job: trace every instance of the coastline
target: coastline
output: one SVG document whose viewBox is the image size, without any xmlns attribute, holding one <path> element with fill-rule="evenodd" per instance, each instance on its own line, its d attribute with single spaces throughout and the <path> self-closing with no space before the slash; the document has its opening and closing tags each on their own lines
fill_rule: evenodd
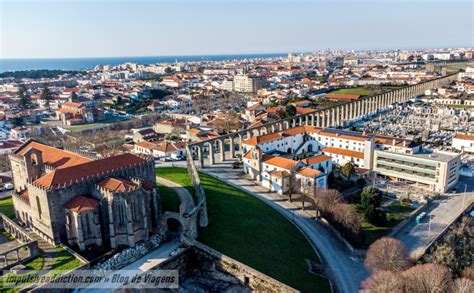
<svg viewBox="0 0 474 293">
<path fill-rule="evenodd" d="M 0 73 L 11 71 L 34 70 L 39 70 L 43 69 L 50 70 L 85 70 L 94 68 L 97 65 L 110 65 L 114 66 L 130 62 L 144 64 L 169 63 L 180 62 L 213 61 L 236 60 L 264 58 L 271 58 L 286 57 L 288 53 L 268 53 L 266 54 L 237 54 L 215 55 L 198 55 L 176 56 L 157 56 L 135 57 L 101 57 L 79 58 L 44 58 L 22 59 L 0 59 Z"/>
</svg>

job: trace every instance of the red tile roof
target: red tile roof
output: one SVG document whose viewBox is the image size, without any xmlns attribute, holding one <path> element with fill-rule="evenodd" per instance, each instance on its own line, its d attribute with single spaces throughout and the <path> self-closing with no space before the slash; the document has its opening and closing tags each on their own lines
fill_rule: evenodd
<svg viewBox="0 0 474 293">
<path fill-rule="evenodd" d="M 99 186 L 109 190 L 113 192 L 125 192 L 133 190 L 138 187 L 136 186 L 138 185 L 133 182 L 122 178 L 114 178 L 110 177 L 112 178 L 107 178 L 103 180 L 96 184 Z"/>
<path fill-rule="evenodd" d="M 49 189 L 66 185 L 77 181 L 81 181 L 87 178 L 104 174 L 110 173 L 116 170 L 126 168 L 130 168 L 145 163 L 144 159 L 128 153 L 117 155 L 117 156 L 96 160 L 73 166 L 57 169 L 34 181 L 34 183 L 44 188 Z"/>
<path fill-rule="evenodd" d="M 310 166 L 324 161 L 331 160 L 331 157 L 330 157 L 326 155 L 316 155 L 311 157 L 310 157 L 303 160 L 302 161 L 305 165 Z"/>
<path fill-rule="evenodd" d="M 91 159 L 72 152 L 59 149 L 49 146 L 43 144 L 35 141 L 31 140 L 24 144 L 14 153 L 22 157 L 31 149 L 40 150 L 43 163 L 49 166 L 56 168 L 64 168 L 80 164 L 86 163 L 92 161 Z"/>
<path fill-rule="evenodd" d="M 474 135 L 465 134 L 457 133 L 453 136 L 453 138 L 465 140 L 474 140 Z"/>
<path fill-rule="evenodd" d="M 95 209 L 100 203 L 98 200 L 80 195 L 77 195 L 65 204 L 64 207 L 76 213 L 85 212 L 91 211 Z"/>
<path fill-rule="evenodd" d="M 308 177 L 318 177 L 321 173 L 321 171 L 310 169 L 312 168 L 307 168 L 303 167 L 297 171 L 297 173 Z"/>
<path fill-rule="evenodd" d="M 290 170 L 295 167 L 298 163 L 297 161 L 281 157 L 276 157 L 268 155 L 265 155 L 263 159 L 263 163 L 267 164 L 281 168 L 288 170 Z"/>
<path fill-rule="evenodd" d="M 324 153 L 329 153 L 341 155 L 351 157 L 362 159 L 364 159 L 364 154 L 365 153 L 356 151 L 343 149 L 332 147 L 325 147 L 327 148 L 323 148 L 322 151 Z"/>
</svg>

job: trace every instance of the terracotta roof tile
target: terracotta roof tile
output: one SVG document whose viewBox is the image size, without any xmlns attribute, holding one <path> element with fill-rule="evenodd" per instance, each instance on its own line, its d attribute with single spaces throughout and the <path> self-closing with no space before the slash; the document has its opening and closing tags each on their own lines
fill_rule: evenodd
<svg viewBox="0 0 474 293">
<path fill-rule="evenodd" d="M 133 190 L 137 188 L 137 184 L 131 181 L 121 178 L 115 178 L 111 177 L 103 180 L 96 184 L 99 186 L 109 190 L 109 191 L 116 192 L 125 192 Z"/>
<path fill-rule="evenodd" d="M 308 177 L 317 177 L 323 172 L 316 170 L 314 170 L 310 168 L 307 168 L 303 167 L 297 171 L 297 173 Z"/>
<path fill-rule="evenodd" d="M 77 181 L 81 181 L 87 178 L 111 172 L 118 169 L 132 167 L 144 163 L 144 159 L 128 153 L 92 161 L 81 164 L 57 169 L 34 181 L 34 183 L 44 188 L 49 189 L 62 186 Z"/>
<path fill-rule="evenodd" d="M 324 161 L 331 160 L 331 157 L 330 157 L 326 155 L 316 155 L 311 157 L 310 157 L 303 160 L 302 161 L 305 165 L 310 166 Z"/>
<path fill-rule="evenodd" d="M 364 154 L 365 153 L 356 151 L 343 149 L 332 147 L 325 147 L 327 148 L 323 148 L 322 151 L 324 153 L 329 153 L 341 155 L 351 157 L 362 159 L 364 159 Z"/>
<path fill-rule="evenodd" d="M 453 137 L 453 138 L 467 140 L 474 140 L 474 135 L 466 134 L 456 133 Z"/>
<path fill-rule="evenodd" d="M 65 204 L 64 207 L 76 213 L 86 212 L 94 210 L 100 203 L 98 200 L 80 195 L 77 195 Z"/>
<path fill-rule="evenodd" d="M 40 150 L 43 163 L 49 166 L 56 168 L 64 168 L 80 164 L 86 163 L 92 161 L 91 159 L 72 152 L 59 149 L 49 146 L 43 144 L 35 141 L 31 140 L 21 146 L 15 153 L 16 154 L 22 157 L 31 149 Z"/>
<path fill-rule="evenodd" d="M 263 163 L 281 168 L 285 169 L 286 170 L 290 170 L 295 167 L 298 163 L 297 161 L 281 157 L 278 157 L 267 155 L 263 157 Z"/>
</svg>

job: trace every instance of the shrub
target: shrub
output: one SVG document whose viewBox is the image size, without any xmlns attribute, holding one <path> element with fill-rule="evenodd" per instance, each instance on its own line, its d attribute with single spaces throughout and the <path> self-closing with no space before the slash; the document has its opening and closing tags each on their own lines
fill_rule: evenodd
<svg viewBox="0 0 474 293">
<path fill-rule="evenodd" d="M 365 211 L 365 215 L 368 221 L 372 224 L 379 227 L 382 226 L 386 225 L 387 221 L 387 219 L 385 213 L 379 210 L 372 205 L 369 205 Z"/>
</svg>

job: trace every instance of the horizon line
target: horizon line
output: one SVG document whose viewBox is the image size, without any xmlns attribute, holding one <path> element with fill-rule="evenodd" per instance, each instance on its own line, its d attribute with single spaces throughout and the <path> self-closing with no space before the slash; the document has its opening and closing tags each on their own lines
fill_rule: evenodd
<svg viewBox="0 0 474 293">
<path fill-rule="evenodd" d="M 343 48 L 330 48 L 301 51 L 272 52 L 238 53 L 218 53 L 214 54 L 210 53 L 198 54 L 167 55 L 142 55 L 128 56 L 124 55 L 118 56 L 78 56 L 70 57 L 72 56 L 58 57 L 4 57 L 0 56 L 0 60 L 4 60 L 47 59 L 95 59 L 102 58 L 100 59 L 111 58 L 140 58 L 163 57 L 172 57 L 217 56 L 246 55 L 272 55 L 295 54 L 304 54 L 313 53 L 324 50 L 328 49 L 331 51 L 352 51 L 356 52 L 371 51 L 386 51 L 421 50 L 432 49 L 436 50 L 446 49 L 469 48 L 474 49 L 471 44 L 466 46 L 457 46 L 435 47 L 418 47 L 384 48 L 385 49 L 379 48 L 366 49 L 362 48 L 357 49 Z"/>
</svg>

